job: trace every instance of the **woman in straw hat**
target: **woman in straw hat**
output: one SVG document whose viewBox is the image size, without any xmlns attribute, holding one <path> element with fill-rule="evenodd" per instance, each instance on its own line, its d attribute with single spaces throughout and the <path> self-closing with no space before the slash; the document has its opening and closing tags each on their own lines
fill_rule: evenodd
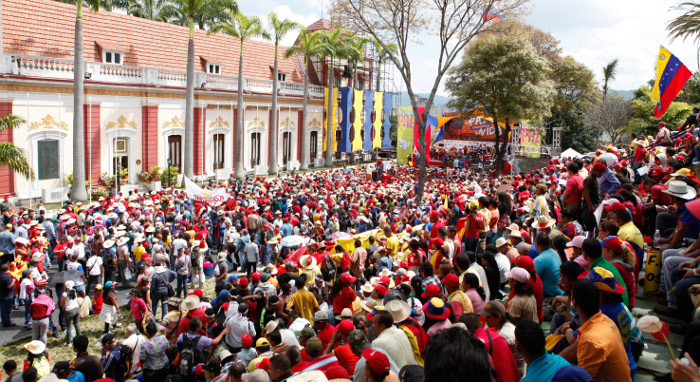
<svg viewBox="0 0 700 382">
<path fill-rule="evenodd" d="M 46 351 L 46 345 L 44 342 L 37 340 L 33 340 L 23 345 L 23 346 L 28 353 L 24 363 L 24 368 L 25 370 L 30 367 L 34 367 L 37 371 L 37 380 L 50 373 L 51 369 L 48 359 L 48 354 Z"/>
</svg>

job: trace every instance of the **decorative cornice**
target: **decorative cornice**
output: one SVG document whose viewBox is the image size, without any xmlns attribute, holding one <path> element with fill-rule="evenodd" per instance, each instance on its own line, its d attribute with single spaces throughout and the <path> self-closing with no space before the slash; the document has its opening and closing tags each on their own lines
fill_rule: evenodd
<svg viewBox="0 0 700 382">
<path fill-rule="evenodd" d="M 40 121 L 30 123 L 29 131 L 35 130 L 44 129 L 59 129 L 68 130 L 68 124 L 63 121 L 59 123 L 55 120 L 53 116 L 48 114 Z"/>
<path fill-rule="evenodd" d="M 285 120 L 280 123 L 280 126 L 285 127 L 295 127 L 295 124 L 292 120 L 291 122 L 289 117 L 288 116 Z"/>
<path fill-rule="evenodd" d="M 229 122 L 225 121 L 220 115 L 215 121 L 210 122 L 209 127 L 210 129 L 218 127 L 226 128 L 227 130 L 231 128 Z"/>
<path fill-rule="evenodd" d="M 264 122 L 263 122 L 257 117 L 254 118 L 254 119 L 249 122 L 247 126 L 248 128 L 255 127 L 263 127 L 264 129 L 265 125 Z"/>
<path fill-rule="evenodd" d="M 181 128 L 185 126 L 185 123 L 176 115 L 169 121 L 165 121 L 163 124 L 162 128 L 164 129 L 175 128 L 180 127 Z"/>
<path fill-rule="evenodd" d="M 309 127 L 315 127 L 322 128 L 322 125 L 320 121 L 314 117 L 312 121 L 310 122 L 309 123 Z"/>
<path fill-rule="evenodd" d="M 118 117 L 116 124 L 115 122 L 111 122 L 107 123 L 105 130 L 109 130 L 115 128 L 128 128 L 137 129 L 137 125 L 136 122 L 132 121 L 128 121 L 125 116 L 121 115 L 120 115 L 119 119 Z"/>
</svg>

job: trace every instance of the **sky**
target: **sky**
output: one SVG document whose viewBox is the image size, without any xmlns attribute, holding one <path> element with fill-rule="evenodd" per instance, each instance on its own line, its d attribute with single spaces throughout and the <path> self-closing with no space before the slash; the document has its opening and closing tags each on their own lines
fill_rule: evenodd
<svg viewBox="0 0 700 382">
<path fill-rule="evenodd" d="M 698 70 L 697 45 L 691 40 L 670 42 L 666 29 L 667 22 L 682 13 L 670 7 L 677 1 L 659 0 L 533 0 L 530 13 L 522 17 L 525 22 L 553 35 L 559 41 L 565 55 L 570 55 L 590 68 L 602 83 L 602 67 L 615 58 L 619 59 L 618 74 L 608 87 L 622 91 L 635 89 L 655 77 L 655 65 L 660 45 L 665 46 L 694 72 Z M 307 26 L 325 15 L 327 19 L 330 0 L 246 0 L 238 3 L 243 14 L 260 16 L 264 20 L 267 13 L 274 9 L 281 18 L 288 18 Z M 414 76 L 412 84 L 415 92 L 429 92 L 433 85 L 439 48 L 432 42 L 437 40 L 428 34 L 420 37 L 421 44 L 413 44 L 408 50 Z M 291 34 L 283 41 L 283 45 L 292 45 L 297 34 Z M 396 86 L 406 90 L 400 83 L 400 77 L 395 75 Z M 447 95 L 441 83 L 438 94 Z"/>
</svg>

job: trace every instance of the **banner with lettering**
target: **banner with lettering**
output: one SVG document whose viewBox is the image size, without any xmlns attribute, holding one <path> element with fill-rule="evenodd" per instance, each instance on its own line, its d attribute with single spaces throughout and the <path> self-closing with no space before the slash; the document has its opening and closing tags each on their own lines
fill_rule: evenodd
<svg viewBox="0 0 700 382">
<path fill-rule="evenodd" d="M 398 109 L 397 144 L 397 164 L 408 164 L 408 157 L 412 155 L 413 149 L 414 130 L 415 120 L 412 107 L 410 106 L 399 106 Z"/>
<path fill-rule="evenodd" d="M 533 127 L 522 127 L 521 132 L 521 147 L 531 147 L 532 149 L 525 151 L 527 156 L 534 158 L 540 158 L 541 136 L 541 132 L 539 128 Z"/>
<path fill-rule="evenodd" d="M 185 183 L 186 193 L 190 199 L 211 204 L 222 203 L 228 200 L 230 196 L 225 188 L 218 188 L 214 190 L 205 190 L 203 189 L 186 177 L 184 177 Z"/>
</svg>

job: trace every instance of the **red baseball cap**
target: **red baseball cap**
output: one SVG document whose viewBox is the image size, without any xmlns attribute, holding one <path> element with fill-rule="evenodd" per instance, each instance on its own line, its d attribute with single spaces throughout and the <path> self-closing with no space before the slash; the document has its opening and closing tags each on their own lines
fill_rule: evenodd
<svg viewBox="0 0 700 382">
<path fill-rule="evenodd" d="M 261 272 L 257 271 L 259 272 L 254 272 L 251 276 L 252 281 L 255 282 L 259 282 L 260 278 Z"/>
<path fill-rule="evenodd" d="M 374 289 L 377 290 L 378 293 L 380 297 L 384 297 L 385 296 L 387 292 L 387 288 L 381 284 L 379 285 L 374 286 Z"/>
<path fill-rule="evenodd" d="M 193 292 L 188 294 L 189 295 L 195 295 L 201 299 L 203 297 L 203 293 L 202 290 L 198 289 L 195 289 Z"/>
<path fill-rule="evenodd" d="M 336 327 L 336 330 L 341 332 L 342 334 L 347 335 L 348 335 L 351 330 L 355 329 L 353 322 L 350 320 L 346 319 L 341 321 L 340 322 Z"/>
<path fill-rule="evenodd" d="M 353 283 L 356 281 L 356 277 L 353 276 L 349 273 L 343 273 L 340 277 L 340 281 L 344 283 Z"/>
<path fill-rule="evenodd" d="M 534 263 L 531 257 L 527 256 L 520 256 L 516 259 L 515 263 L 520 267 L 526 270 L 531 273 L 536 272 L 536 267 L 535 269 Z"/>
<path fill-rule="evenodd" d="M 439 297 L 442 295 L 442 291 L 440 286 L 435 284 L 431 284 L 427 286 L 426 285 L 425 291 L 421 296 L 422 298 L 426 298 Z"/>
<path fill-rule="evenodd" d="M 249 279 L 246 277 L 242 277 L 241 279 L 240 277 L 239 283 L 238 281 L 239 286 L 243 287 L 247 287 L 249 282 Z"/>
<path fill-rule="evenodd" d="M 453 274 L 449 274 L 443 278 L 442 282 L 447 286 L 454 287 L 458 287 L 459 285 L 459 278 L 457 275 Z"/>
<path fill-rule="evenodd" d="M 606 211 L 611 211 L 626 210 L 626 208 L 623 203 L 618 202 L 614 202 L 612 205 L 604 207 Z"/>
<path fill-rule="evenodd" d="M 243 333 L 241 337 L 242 346 L 247 349 L 253 346 L 253 340 L 251 336 L 246 333 Z"/>
<path fill-rule="evenodd" d="M 373 372 L 377 374 L 382 375 L 390 371 L 390 363 L 387 356 L 381 352 L 371 348 L 366 348 L 362 353 L 362 357 L 366 359 L 367 364 Z"/>
</svg>

